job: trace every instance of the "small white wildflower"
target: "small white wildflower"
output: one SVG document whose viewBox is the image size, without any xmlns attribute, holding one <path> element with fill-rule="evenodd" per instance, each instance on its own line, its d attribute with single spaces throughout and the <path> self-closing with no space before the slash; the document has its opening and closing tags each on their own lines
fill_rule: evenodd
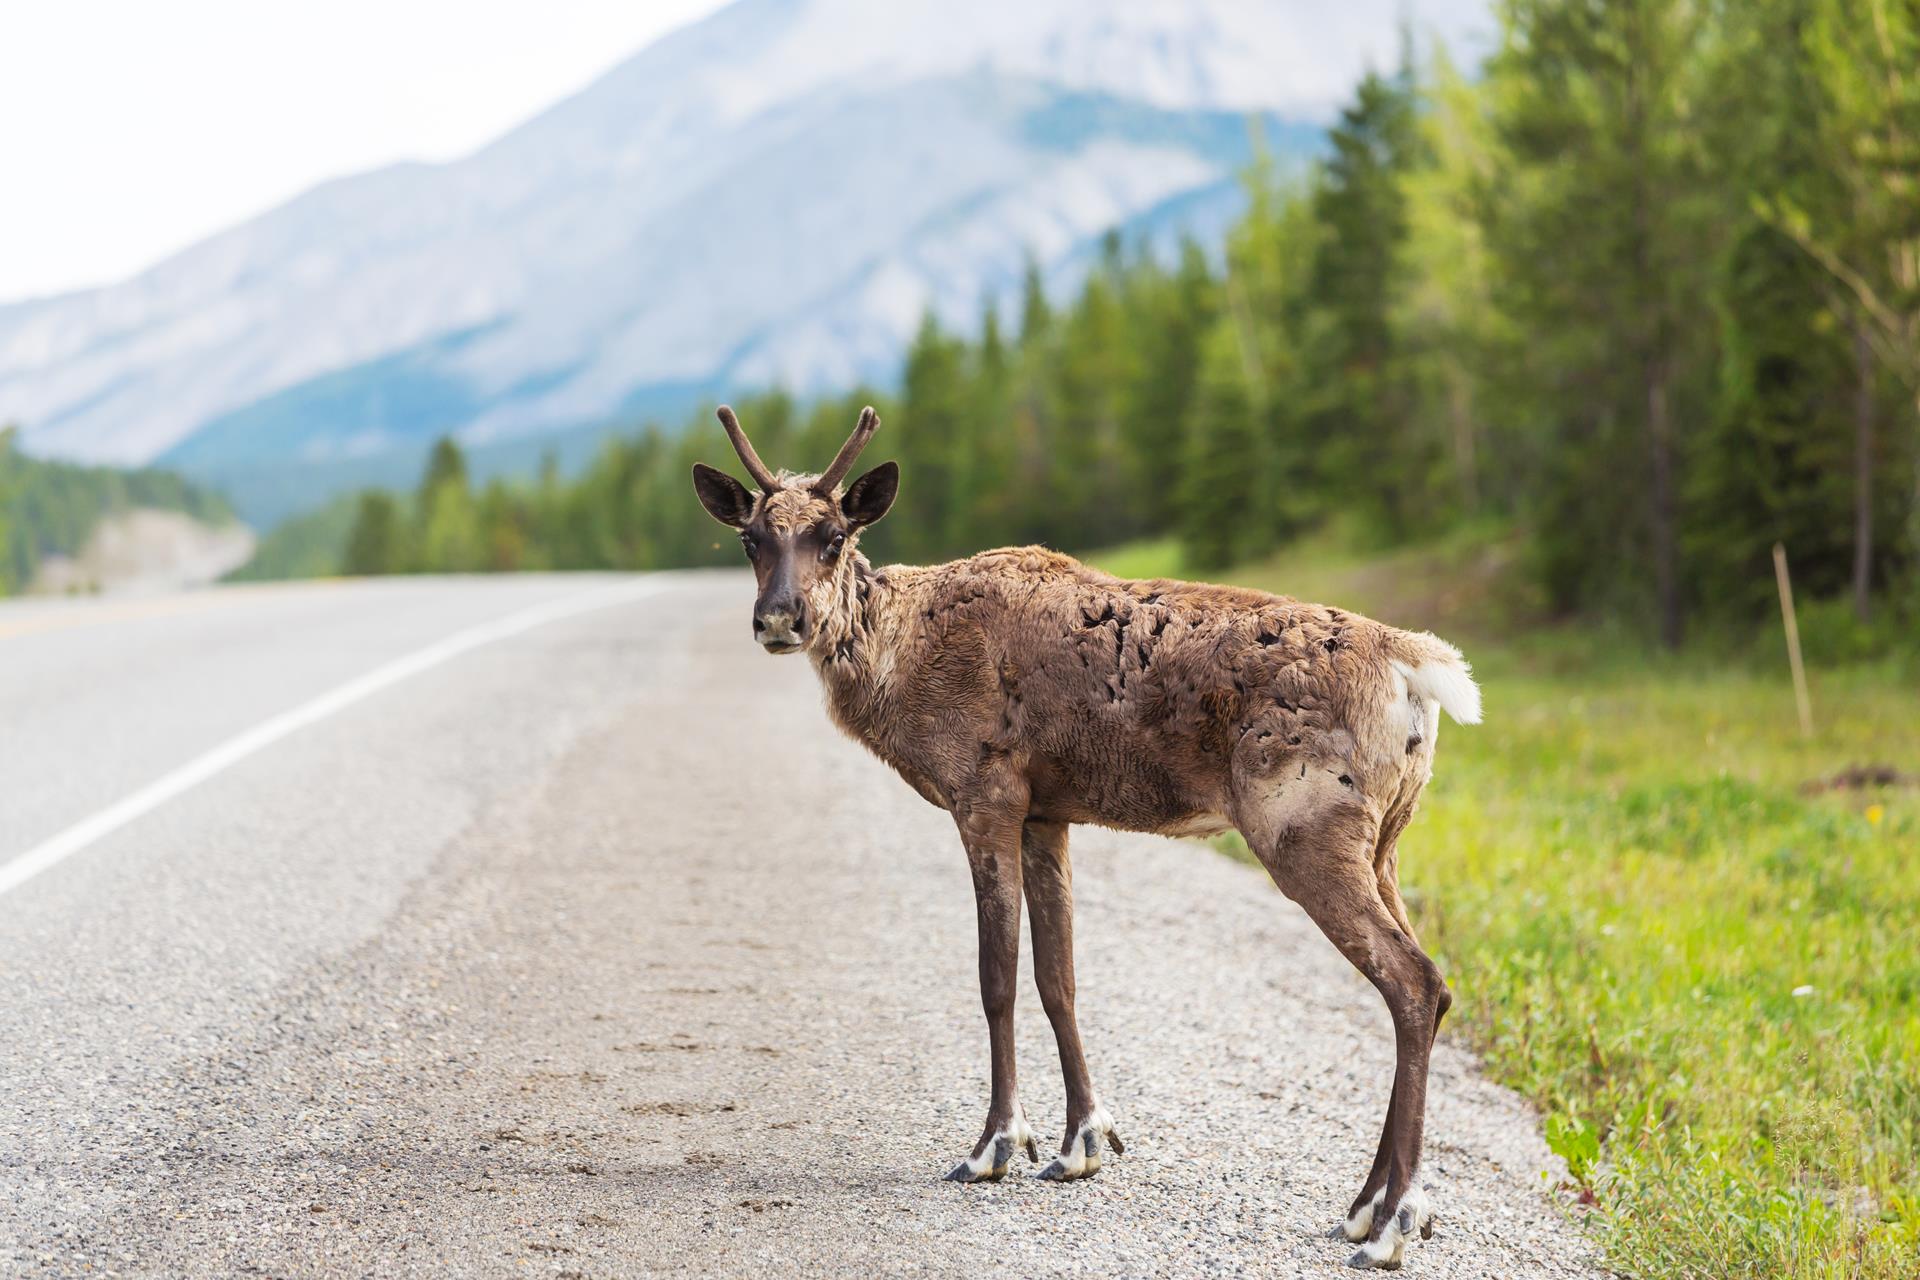
<svg viewBox="0 0 1920 1280">
<path fill-rule="evenodd" d="M 1802 985 L 1794 988 L 1791 993 L 1794 998 L 1803 998 L 1811 996 L 1816 991 L 1813 985 Z"/>
</svg>

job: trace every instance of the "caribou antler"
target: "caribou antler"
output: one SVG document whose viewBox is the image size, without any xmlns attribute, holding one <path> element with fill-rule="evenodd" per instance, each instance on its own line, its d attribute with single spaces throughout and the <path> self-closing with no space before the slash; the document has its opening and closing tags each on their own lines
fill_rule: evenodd
<svg viewBox="0 0 1920 1280">
<path fill-rule="evenodd" d="M 741 460 L 752 477 L 766 493 L 772 493 L 781 488 L 778 480 L 759 458 L 730 407 L 723 404 L 717 408 L 717 415 Z"/>
<path fill-rule="evenodd" d="M 879 417 L 870 404 L 864 408 L 854 430 L 833 461 L 812 485 L 813 491 L 824 495 L 830 493 L 848 471 L 879 425 Z"/>
</svg>

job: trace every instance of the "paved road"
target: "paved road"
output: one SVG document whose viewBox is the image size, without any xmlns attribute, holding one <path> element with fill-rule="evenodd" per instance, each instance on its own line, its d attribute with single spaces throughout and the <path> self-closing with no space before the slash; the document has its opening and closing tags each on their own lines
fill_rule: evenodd
<svg viewBox="0 0 1920 1280">
<path fill-rule="evenodd" d="M 805 663 L 764 658 L 747 639 L 747 584 L 735 574 L 664 578 L 655 594 L 560 617 L 585 592 L 636 590 L 633 579 L 416 580 L 221 590 L 153 601 L 0 606 L 0 868 L 118 806 L 122 821 L 0 897 L 0 1275 L 57 1275 L 1240 1274 L 1337 1274 L 1349 1248 L 1321 1237 L 1365 1171 L 1392 1070 L 1389 1024 L 1373 993 L 1259 875 L 1190 843 L 1076 832 L 1081 1018 L 1096 1079 L 1129 1144 L 1091 1183 L 962 1187 L 939 1179 L 977 1134 L 986 1095 L 968 880 L 949 822 L 829 728 Z M 1412 1273 L 1474 1277 L 1588 1274 L 1582 1240 L 1539 1193 L 1544 1157 L 1529 1113 L 1449 1047 L 1436 1060 L 1429 1149 L 1441 1234 L 1408 1252 Z M 1057 1059 L 1029 984 L 1018 1024 L 1025 1108 L 1049 1141 L 1062 1123 Z M 324 712 L 236 755 L 194 785 L 128 815 L 126 798 L 292 708 Z M 315 705 L 349 680 L 384 669 L 384 687 Z M 471 629 L 519 616 L 506 635 Z"/>
</svg>

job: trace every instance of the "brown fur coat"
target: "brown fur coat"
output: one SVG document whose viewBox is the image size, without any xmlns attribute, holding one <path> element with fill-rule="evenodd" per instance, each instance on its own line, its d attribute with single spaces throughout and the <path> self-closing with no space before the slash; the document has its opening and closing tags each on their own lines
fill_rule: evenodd
<svg viewBox="0 0 1920 1280">
<path fill-rule="evenodd" d="M 1287 792 L 1358 805 L 1370 827 L 1400 826 L 1429 774 L 1440 703 L 1459 719 L 1477 719 L 1477 701 L 1456 649 L 1433 637 L 1392 628 L 1358 615 L 1248 589 L 1160 580 L 1124 581 L 1041 547 L 998 549 L 939 566 L 874 568 L 855 556 L 823 586 L 834 598 L 820 600 L 821 635 L 812 649 L 834 719 L 937 806 L 969 793 L 983 767 L 1011 768 L 1030 788 L 1032 818 L 1173 834 L 1196 834 L 1265 825 L 1252 810 Z"/>
</svg>

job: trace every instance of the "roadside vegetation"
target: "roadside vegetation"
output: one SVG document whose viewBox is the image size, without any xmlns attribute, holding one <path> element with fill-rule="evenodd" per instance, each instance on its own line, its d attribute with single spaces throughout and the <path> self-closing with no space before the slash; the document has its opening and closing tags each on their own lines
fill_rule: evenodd
<svg viewBox="0 0 1920 1280">
<path fill-rule="evenodd" d="M 1502 674 L 1495 663 L 1485 728 L 1451 732 L 1424 815 L 1403 859 L 1420 926 L 1461 997 L 1455 1028 L 1480 1047 L 1495 1074 L 1541 1105 L 1550 1145 L 1569 1161 L 1575 1194 L 1595 1207 L 1608 1255 L 1634 1276 L 1912 1276 L 1920 1248 L 1920 946 L 1920 805 L 1911 773 L 1900 787 L 1830 785 L 1850 767 L 1896 760 L 1913 769 L 1920 698 L 1871 669 L 1821 681 L 1821 732 L 1800 741 L 1785 680 L 1736 671 L 1619 668 L 1584 678 Z"/>
<path fill-rule="evenodd" d="M 355 495 L 345 495 L 321 507 L 281 522 L 258 541 L 252 558 L 227 578 L 231 581 L 257 581 L 333 577 L 345 572 L 343 552 L 361 500 Z"/>
<path fill-rule="evenodd" d="M 39 567 L 49 556 L 77 554 L 104 518 L 140 507 L 176 511 L 214 525 L 232 521 L 233 513 L 222 497 L 169 471 L 81 465 L 34 458 L 19 452 L 14 428 L 0 429 L 0 596 L 17 592 L 32 582 Z"/>
<path fill-rule="evenodd" d="M 1493 1075 L 1535 1101 L 1572 1177 L 1557 1189 L 1568 1209 L 1588 1219 L 1611 1263 L 1634 1277 L 1913 1276 L 1920 1243 L 1920 645 L 1851 660 L 1845 613 L 1813 625 L 1815 736 L 1800 736 L 1777 623 L 1664 657 L 1595 629 L 1541 626 L 1536 595 L 1514 571 L 1516 540 L 1485 529 L 1421 551 L 1356 557 L 1339 536 L 1318 539 L 1218 576 L 1435 630 L 1464 645 L 1485 688 L 1486 724 L 1444 727 L 1435 780 L 1402 847 L 1402 878 L 1416 924 L 1458 995 L 1447 1032 L 1476 1046 Z M 1176 543 L 1133 544 L 1093 558 L 1111 571 L 1150 576 L 1187 571 Z M 1233 856 L 1249 857 L 1236 837 L 1221 844 Z"/>
</svg>

